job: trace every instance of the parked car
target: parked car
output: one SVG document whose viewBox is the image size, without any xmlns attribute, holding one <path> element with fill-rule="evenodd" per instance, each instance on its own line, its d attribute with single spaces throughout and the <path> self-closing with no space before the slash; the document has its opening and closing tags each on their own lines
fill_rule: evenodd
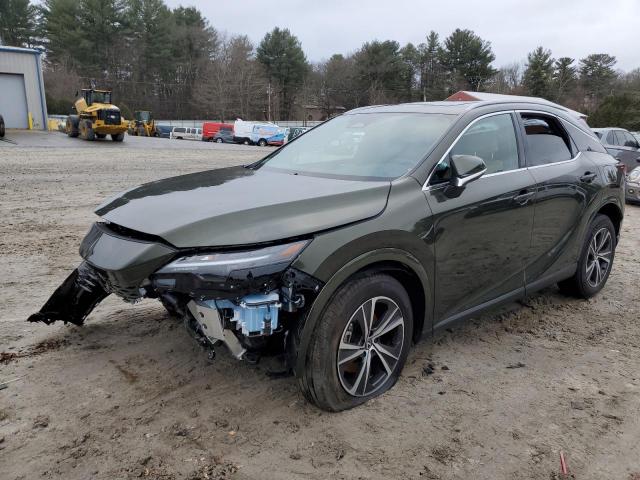
<svg viewBox="0 0 640 480">
<path fill-rule="evenodd" d="M 222 126 L 214 135 L 213 140 L 217 143 L 234 143 L 234 135 L 233 126 Z"/>
<path fill-rule="evenodd" d="M 615 158 L 625 164 L 627 173 L 640 165 L 640 143 L 631 133 L 626 130 L 618 128 L 595 128 L 594 131 L 600 139 L 600 140 L 610 154 Z"/>
<path fill-rule="evenodd" d="M 287 142 L 292 140 L 303 134 L 310 129 L 307 127 L 292 127 L 287 130 L 286 139 Z"/>
<path fill-rule="evenodd" d="M 182 140 L 202 140 L 202 129 L 193 127 L 173 127 L 172 131 L 169 138 Z"/>
<path fill-rule="evenodd" d="M 0 138 L 4 137 L 5 135 L 5 123 L 3 118 L 1 114 L 0 117 Z"/>
<path fill-rule="evenodd" d="M 29 321 L 82 323 L 95 306 L 111 293 L 133 303 L 144 297 L 159 299 L 171 314 L 181 317 L 203 345 L 213 349 L 224 344 L 234 357 L 256 360 L 265 349 L 283 348 L 305 396 L 324 410 L 337 411 L 356 406 L 391 388 L 398 378 L 413 342 L 489 308 L 518 299 L 557 282 L 563 292 L 587 299 L 605 287 L 612 266 L 624 210 L 624 177 L 621 165 L 609 155 L 592 132 L 564 110 L 536 102 L 479 101 L 423 103 L 359 108 L 323 123 L 254 164 L 189 174 L 145 184 L 106 201 L 95 212 L 102 219 L 93 225 L 79 248 L 83 261 Z"/>
<path fill-rule="evenodd" d="M 627 177 L 626 190 L 626 201 L 630 203 L 640 203 L 640 166 L 634 169 L 629 173 Z"/>
<path fill-rule="evenodd" d="M 233 124 L 222 123 L 218 122 L 204 122 L 202 129 L 203 130 L 202 139 L 204 141 L 213 141 L 216 134 L 221 128 L 225 128 L 233 130 Z"/>
<path fill-rule="evenodd" d="M 173 129 L 173 126 L 167 125 L 156 125 L 156 129 L 157 135 L 160 138 L 169 138 L 171 137 L 171 133 Z"/>
</svg>

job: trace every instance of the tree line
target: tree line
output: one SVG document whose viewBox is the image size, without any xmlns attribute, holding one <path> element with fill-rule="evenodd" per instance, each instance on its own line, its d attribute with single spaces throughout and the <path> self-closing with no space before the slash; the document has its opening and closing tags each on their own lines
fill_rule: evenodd
<svg viewBox="0 0 640 480">
<path fill-rule="evenodd" d="M 8 45 L 45 48 L 44 72 L 49 113 L 68 113 L 76 91 L 92 84 L 113 89 L 115 101 L 127 114 L 138 109 L 151 110 L 161 118 L 303 120 L 310 107 L 325 118 L 355 107 L 384 103 L 441 100 L 460 89 L 542 97 L 589 114 L 592 126 L 610 124 L 640 130 L 640 68 L 626 74 L 616 70 L 616 58 L 606 53 L 595 53 L 580 59 L 566 57 L 554 58 L 551 51 L 541 46 L 528 54 L 526 60 L 496 68 L 491 43 L 470 30 L 457 29 L 443 39 L 434 31 L 428 32 L 423 43 L 402 45 L 392 40 L 367 42 L 354 52 L 334 55 L 320 62 L 309 62 L 298 38 L 287 29 L 274 28 L 255 46 L 245 34 L 224 34 L 214 28 L 196 7 L 169 8 L 162 0 L 43 0 L 38 6 L 27 0 L 0 0 L 0 41 Z"/>
</svg>

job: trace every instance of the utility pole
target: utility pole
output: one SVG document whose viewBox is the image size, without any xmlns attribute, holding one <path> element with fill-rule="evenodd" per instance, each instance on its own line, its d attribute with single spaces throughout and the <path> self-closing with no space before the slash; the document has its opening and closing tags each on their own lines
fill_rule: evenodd
<svg viewBox="0 0 640 480">
<path fill-rule="evenodd" d="M 271 96 L 272 92 L 271 83 L 269 82 L 267 90 L 268 98 L 268 122 L 271 122 Z"/>
</svg>

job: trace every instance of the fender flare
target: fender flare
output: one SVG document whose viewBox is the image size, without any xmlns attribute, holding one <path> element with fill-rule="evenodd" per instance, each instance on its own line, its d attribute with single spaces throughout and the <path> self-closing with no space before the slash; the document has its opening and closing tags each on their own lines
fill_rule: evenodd
<svg viewBox="0 0 640 480">
<path fill-rule="evenodd" d="M 323 287 L 314 301 L 306 316 L 298 347 L 297 356 L 295 364 L 295 373 L 297 378 L 303 379 L 309 346 L 315 328 L 332 296 L 337 290 L 349 277 L 371 265 L 381 262 L 393 262 L 400 263 L 417 275 L 421 282 L 424 292 L 425 303 L 424 307 L 425 317 L 425 325 L 431 329 L 431 324 L 426 321 L 431 319 L 431 313 L 427 307 L 432 304 L 429 286 L 429 278 L 425 269 L 416 257 L 407 251 L 395 248 L 382 248 L 362 254 L 348 262 L 330 277 Z"/>
</svg>

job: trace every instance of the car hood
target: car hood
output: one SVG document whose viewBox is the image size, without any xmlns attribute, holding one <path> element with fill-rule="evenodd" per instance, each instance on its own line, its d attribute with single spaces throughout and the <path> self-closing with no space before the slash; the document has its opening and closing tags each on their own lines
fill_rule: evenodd
<svg viewBox="0 0 640 480">
<path fill-rule="evenodd" d="M 390 182 L 334 179 L 280 172 L 263 168 L 256 170 L 243 167 L 232 167 L 178 176 L 138 186 L 109 200 L 98 207 L 95 213 L 110 222 L 140 232 L 157 236 L 178 247 L 227 246 L 267 242 L 309 234 L 376 216 L 385 209 L 390 186 Z"/>
</svg>

